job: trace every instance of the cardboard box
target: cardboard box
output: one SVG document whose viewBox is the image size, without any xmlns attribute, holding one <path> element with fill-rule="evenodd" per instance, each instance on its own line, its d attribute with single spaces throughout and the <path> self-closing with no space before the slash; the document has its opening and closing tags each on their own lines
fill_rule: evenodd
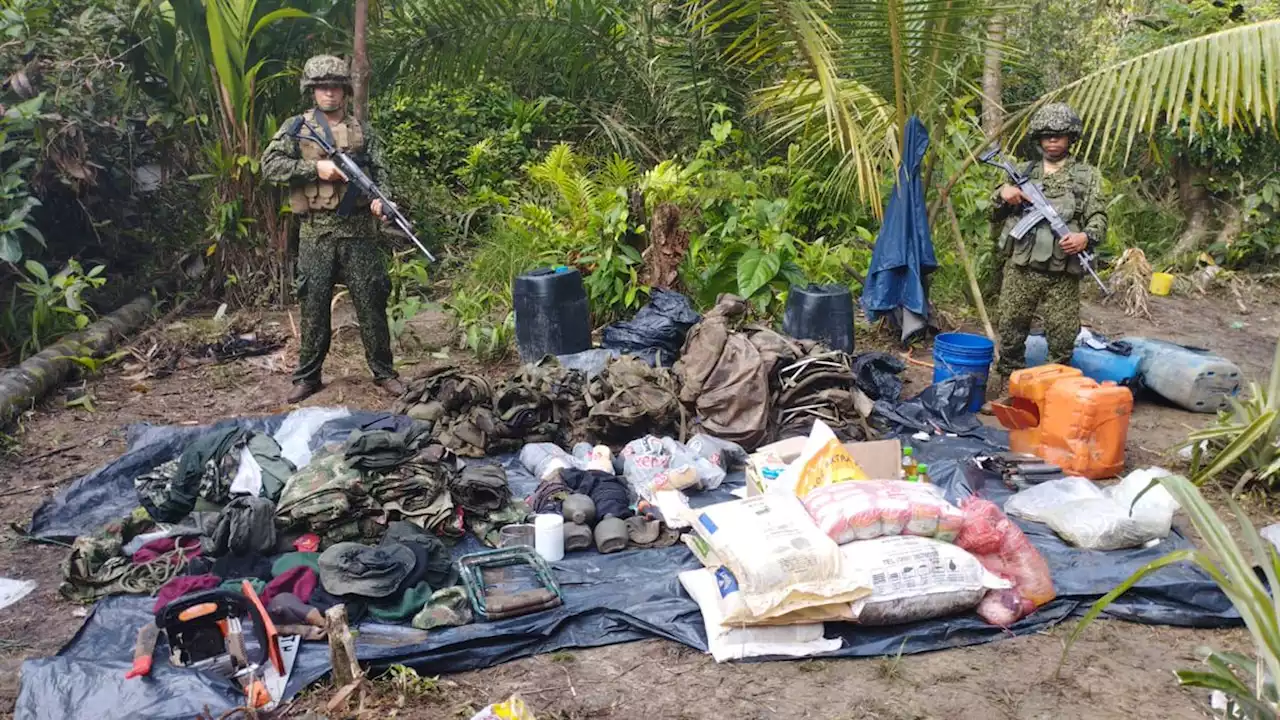
<svg viewBox="0 0 1280 720">
<path fill-rule="evenodd" d="M 854 460 L 871 479 L 901 479 L 902 450 L 900 442 L 896 439 L 843 444 Z M 747 497 L 763 494 L 765 482 L 758 471 L 755 461 L 769 455 L 774 455 L 786 463 L 792 462 L 800 456 L 808 437 L 793 437 L 759 448 L 748 461 L 747 474 Z"/>
</svg>

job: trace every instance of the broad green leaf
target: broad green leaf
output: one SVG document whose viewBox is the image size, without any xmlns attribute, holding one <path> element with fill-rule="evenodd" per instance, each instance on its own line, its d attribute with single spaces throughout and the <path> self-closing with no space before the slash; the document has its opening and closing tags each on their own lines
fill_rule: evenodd
<svg viewBox="0 0 1280 720">
<path fill-rule="evenodd" d="M 750 298 L 775 278 L 781 267 L 781 262 L 776 255 L 765 253 L 758 249 L 753 248 L 746 251 L 739 260 L 737 270 L 738 294 L 744 298 Z"/>
<path fill-rule="evenodd" d="M 16 263 L 22 258 L 23 254 L 22 248 L 19 242 L 13 237 L 11 233 L 0 234 L 0 261 L 11 263 Z"/>
<path fill-rule="evenodd" d="M 33 260 L 28 260 L 24 265 L 27 271 L 44 283 L 50 283 L 50 277 L 45 267 L 39 263 Z"/>
</svg>

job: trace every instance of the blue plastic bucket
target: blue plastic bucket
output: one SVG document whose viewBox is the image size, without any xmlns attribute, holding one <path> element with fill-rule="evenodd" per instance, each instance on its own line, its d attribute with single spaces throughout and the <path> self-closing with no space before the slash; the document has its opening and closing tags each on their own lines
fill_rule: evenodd
<svg viewBox="0 0 1280 720">
<path fill-rule="evenodd" d="M 933 351 L 934 369 L 933 380 L 935 384 L 956 376 L 974 375 L 977 379 L 969 407 L 971 412 L 979 412 L 985 400 L 985 392 L 990 366 L 994 356 L 994 342 L 983 336 L 965 333 L 944 333 L 936 337 Z"/>
</svg>

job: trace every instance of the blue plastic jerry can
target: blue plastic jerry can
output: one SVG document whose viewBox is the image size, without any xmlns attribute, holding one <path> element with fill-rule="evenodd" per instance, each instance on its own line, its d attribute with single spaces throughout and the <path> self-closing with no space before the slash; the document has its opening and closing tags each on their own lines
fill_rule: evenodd
<svg viewBox="0 0 1280 720">
<path fill-rule="evenodd" d="M 1127 386 L 1133 386 L 1138 381 L 1141 355 L 1136 352 L 1125 355 L 1107 348 L 1096 349 L 1083 344 L 1074 348 L 1071 365 L 1079 369 L 1088 377 L 1100 383 L 1108 381 Z"/>
<path fill-rule="evenodd" d="M 1139 380 L 1142 355 L 1136 351 L 1126 355 L 1107 347 L 1099 348 L 1091 347 L 1089 341 L 1095 338 L 1090 334 L 1087 339 L 1082 333 L 1073 352 L 1071 366 L 1081 370 L 1086 376 L 1100 383 L 1110 381 L 1121 385 L 1132 386 Z M 1036 367 L 1048 363 L 1048 345 L 1044 333 L 1036 333 L 1028 336 L 1026 345 L 1025 362 L 1027 367 Z"/>
</svg>

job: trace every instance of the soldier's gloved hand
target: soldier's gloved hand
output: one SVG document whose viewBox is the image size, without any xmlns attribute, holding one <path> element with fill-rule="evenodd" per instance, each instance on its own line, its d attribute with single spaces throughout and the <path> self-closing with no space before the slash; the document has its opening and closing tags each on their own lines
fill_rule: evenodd
<svg viewBox="0 0 1280 720">
<path fill-rule="evenodd" d="M 1086 249 L 1088 244 L 1088 237 L 1085 233 L 1079 232 L 1075 232 L 1067 235 L 1060 241 L 1060 246 L 1065 253 L 1069 255 L 1074 255 L 1079 253 Z"/>
<path fill-rule="evenodd" d="M 1006 184 L 1001 186 L 999 191 L 1001 199 L 1007 204 L 1014 205 L 1019 205 L 1025 202 L 1025 198 L 1019 187 Z"/>
<path fill-rule="evenodd" d="M 316 164 L 317 174 L 320 180 L 333 182 L 340 181 L 347 181 L 346 177 L 332 160 L 319 160 Z"/>
</svg>

